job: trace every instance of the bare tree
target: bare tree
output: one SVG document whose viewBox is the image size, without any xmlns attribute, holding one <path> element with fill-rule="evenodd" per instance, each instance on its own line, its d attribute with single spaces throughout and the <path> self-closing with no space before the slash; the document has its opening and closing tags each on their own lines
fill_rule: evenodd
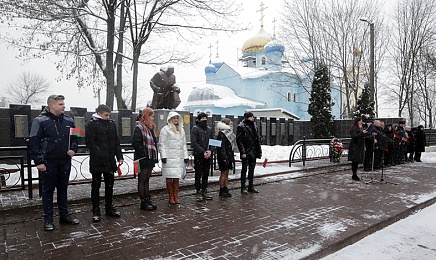
<svg viewBox="0 0 436 260">
<path fill-rule="evenodd" d="M 402 117 L 404 109 L 407 109 L 411 124 L 414 124 L 414 111 L 416 99 L 417 83 L 417 67 L 421 58 L 420 54 L 434 39 L 436 24 L 436 3 L 431 0 L 404 0 L 396 6 L 394 21 L 395 32 L 392 44 L 393 56 L 395 72 L 398 82 L 391 90 L 394 95 L 397 99 L 398 105 L 398 116 Z"/>
<path fill-rule="evenodd" d="M 138 71 L 137 64 L 161 64 L 167 62 L 185 60 L 186 56 L 180 56 L 177 50 L 186 49 L 181 42 L 189 42 L 194 36 L 206 31 L 212 32 L 216 30 L 232 31 L 240 25 L 235 21 L 239 6 L 231 0 L 215 1 L 191 0 L 148 0 L 144 1 L 128 0 L 101 0 L 97 1 L 79 0 L 12 0 L 3 2 L 0 6 L 1 19 L 11 26 L 24 29 L 23 36 L 19 38 L 12 36 L 5 39 L 9 43 L 20 48 L 22 57 L 40 57 L 52 54 L 60 57 L 57 67 L 67 78 L 76 77 L 80 88 L 87 85 L 93 86 L 95 92 L 99 92 L 102 88 L 106 87 L 106 104 L 113 109 L 115 95 L 118 108 L 125 106 L 122 96 L 123 63 L 132 61 L 133 73 L 133 86 L 137 87 L 136 79 Z M 132 33 L 131 41 L 124 37 L 125 29 Z M 132 108 L 136 107 L 136 93 L 132 93 Z M 161 49 L 165 44 L 165 40 L 172 43 L 171 48 Z M 147 42 L 151 43 L 144 48 L 140 48 Z M 140 57 L 146 57 L 141 62 Z M 119 28 L 115 25 L 118 20 Z M 157 48 L 161 51 L 154 52 Z M 160 41 L 164 35 L 164 40 Z"/>
<path fill-rule="evenodd" d="M 365 82 L 364 78 L 368 76 L 364 68 L 369 62 L 362 53 L 369 53 L 369 42 L 364 38 L 366 27 L 359 19 L 364 18 L 374 23 L 381 24 L 378 1 L 367 1 L 359 0 L 355 1 L 349 0 L 344 1 L 334 0 L 325 1 L 315 0 L 285 1 L 282 30 L 283 34 L 282 38 L 288 39 L 287 47 L 289 46 L 296 62 L 306 60 L 312 61 L 300 63 L 303 72 L 307 75 L 320 63 L 326 64 L 333 78 L 339 83 L 341 95 L 345 97 L 343 101 L 344 105 L 343 115 L 347 116 L 351 115 L 352 108 Z"/>
<path fill-rule="evenodd" d="M 9 83 L 7 88 L 7 92 L 10 96 L 12 102 L 20 104 L 36 104 L 40 103 L 44 98 L 40 94 L 47 93 L 50 89 L 50 84 L 47 79 L 40 75 L 35 73 L 29 72 L 24 72 L 19 75 L 17 79 Z"/>
</svg>

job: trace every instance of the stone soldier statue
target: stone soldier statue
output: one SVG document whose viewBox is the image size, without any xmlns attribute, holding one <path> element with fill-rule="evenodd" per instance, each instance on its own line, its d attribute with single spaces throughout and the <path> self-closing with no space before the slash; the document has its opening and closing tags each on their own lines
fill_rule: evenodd
<svg viewBox="0 0 436 260">
<path fill-rule="evenodd" d="M 150 86 L 154 92 L 153 99 L 151 105 L 151 109 L 175 109 L 181 102 L 179 97 L 180 89 L 175 83 L 176 81 L 174 73 L 174 68 L 171 64 L 167 67 L 165 66 L 161 67 L 160 71 L 156 73 L 150 81 Z"/>
</svg>

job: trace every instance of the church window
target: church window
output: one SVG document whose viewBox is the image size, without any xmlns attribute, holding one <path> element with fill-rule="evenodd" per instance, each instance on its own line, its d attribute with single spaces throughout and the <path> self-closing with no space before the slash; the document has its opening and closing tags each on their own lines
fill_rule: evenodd
<svg viewBox="0 0 436 260">
<path fill-rule="evenodd" d="M 294 93 L 293 96 L 293 101 L 296 102 L 298 101 L 298 93 Z"/>
<path fill-rule="evenodd" d="M 266 65 L 266 57 L 262 57 L 261 60 L 261 65 Z"/>
<path fill-rule="evenodd" d="M 288 102 L 292 102 L 292 100 L 293 96 L 291 91 L 288 91 L 287 96 L 287 100 Z"/>
<path fill-rule="evenodd" d="M 208 117 L 212 116 L 213 112 L 211 111 L 213 110 L 207 109 L 204 111 L 208 116 Z"/>
</svg>

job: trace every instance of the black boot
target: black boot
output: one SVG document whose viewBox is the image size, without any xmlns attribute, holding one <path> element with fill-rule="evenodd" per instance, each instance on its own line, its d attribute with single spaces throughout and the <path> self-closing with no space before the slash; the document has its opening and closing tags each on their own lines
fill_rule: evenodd
<svg viewBox="0 0 436 260">
<path fill-rule="evenodd" d="M 121 215 L 121 213 L 112 206 L 114 205 L 106 205 L 105 210 L 105 214 L 112 217 L 120 217 Z"/>
<path fill-rule="evenodd" d="M 242 186 L 241 189 L 241 194 L 246 195 L 248 195 L 248 192 L 245 186 Z"/>
<path fill-rule="evenodd" d="M 248 192 L 251 193 L 259 193 L 255 188 L 254 190 L 254 185 L 250 185 L 248 189 Z"/>
<path fill-rule="evenodd" d="M 225 197 L 232 197 L 232 196 L 229 192 L 228 188 L 226 187 L 224 187 Z"/>
<path fill-rule="evenodd" d="M 147 196 L 146 199 L 146 201 L 149 207 L 148 208 L 149 208 L 151 207 L 152 209 L 150 210 L 154 210 L 157 209 L 157 206 L 152 203 L 151 196 Z M 146 209 L 148 210 L 150 209 Z"/>
<path fill-rule="evenodd" d="M 100 220 L 101 215 L 100 212 L 100 208 L 98 207 L 93 207 L 92 223 L 93 222 L 99 222 Z"/>
<path fill-rule="evenodd" d="M 225 197 L 225 192 L 224 188 L 220 188 L 219 195 L 221 197 Z"/>
<path fill-rule="evenodd" d="M 360 179 L 357 175 L 357 173 L 353 173 L 352 178 L 352 180 L 360 181 Z"/>
<path fill-rule="evenodd" d="M 147 198 L 141 199 L 141 204 L 140 208 L 143 210 L 151 211 L 154 210 L 153 206 L 149 204 L 149 200 L 147 199 L 150 197 L 145 197 Z"/>
</svg>

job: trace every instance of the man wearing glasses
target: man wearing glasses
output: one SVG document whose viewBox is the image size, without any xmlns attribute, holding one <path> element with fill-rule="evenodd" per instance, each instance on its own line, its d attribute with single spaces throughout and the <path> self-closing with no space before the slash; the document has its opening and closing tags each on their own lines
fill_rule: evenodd
<svg viewBox="0 0 436 260">
<path fill-rule="evenodd" d="M 81 222 L 69 215 L 67 203 L 67 191 L 71 166 L 71 159 L 77 151 L 77 136 L 70 136 L 70 129 L 75 127 L 73 119 L 71 117 L 64 115 L 65 105 L 63 95 L 50 95 L 47 100 L 47 106 L 41 114 L 33 120 L 30 133 L 29 148 L 36 167 L 41 172 L 42 186 L 42 196 L 44 216 L 44 230 L 49 231 L 54 230 L 53 219 L 53 196 L 55 188 L 57 189 L 57 201 L 60 217 L 59 222 L 62 224 L 76 225 Z"/>
</svg>

